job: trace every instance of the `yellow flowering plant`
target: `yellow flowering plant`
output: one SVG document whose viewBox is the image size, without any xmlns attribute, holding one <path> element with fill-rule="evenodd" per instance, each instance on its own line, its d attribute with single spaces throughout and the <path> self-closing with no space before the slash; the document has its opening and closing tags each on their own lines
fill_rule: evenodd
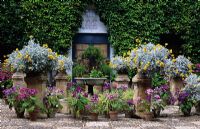
<svg viewBox="0 0 200 129">
<path fill-rule="evenodd" d="M 63 55 L 59 55 L 58 58 L 56 70 L 58 71 L 62 71 L 66 72 L 68 70 L 72 69 L 73 62 L 72 61 L 70 58 Z"/>
<path fill-rule="evenodd" d="M 51 50 L 48 46 L 43 46 L 45 47 L 39 46 L 41 45 L 37 43 L 36 44 L 34 39 L 30 39 L 28 43 L 29 44 L 25 46 L 20 50 L 16 49 L 15 51 L 10 54 L 8 59 L 7 60 L 7 65 L 10 65 L 12 69 L 12 71 L 22 71 L 26 73 L 34 72 L 37 73 L 41 72 L 45 72 L 49 70 L 54 70 L 56 67 L 58 60 L 57 54 Z"/>
</svg>

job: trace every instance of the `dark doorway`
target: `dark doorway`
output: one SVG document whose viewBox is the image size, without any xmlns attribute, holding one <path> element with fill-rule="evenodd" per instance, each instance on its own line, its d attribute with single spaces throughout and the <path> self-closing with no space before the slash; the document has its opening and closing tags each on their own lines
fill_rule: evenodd
<svg viewBox="0 0 200 129">
<path fill-rule="evenodd" d="M 164 34 L 160 35 L 160 44 L 165 45 L 165 43 L 169 44 L 166 46 L 168 49 L 172 49 L 173 53 L 175 56 L 176 57 L 184 52 L 182 50 L 182 45 L 184 44 L 184 40 L 181 39 L 181 35 L 178 35 L 171 33 L 167 34 Z"/>
</svg>

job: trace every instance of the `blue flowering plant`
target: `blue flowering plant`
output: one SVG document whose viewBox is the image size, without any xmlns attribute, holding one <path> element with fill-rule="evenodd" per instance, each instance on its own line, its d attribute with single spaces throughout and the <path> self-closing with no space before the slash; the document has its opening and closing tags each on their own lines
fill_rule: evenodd
<svg viewBox="0 0 200 129">
<path fill-rule="evenodd" d="M 168 77 L 169 78 L 178 78 L 176 77 L 186 78 L 191 72 L 192 74 L 192 64 L 190 60 L 185 57 L 181 55 L 179 56 L 175 59 L 176 58 L 171 59 L 167 59 L 166 64 L 164 69 L 165 73 Z"/>
<path fill-rule="evenodd" d="M 26 73 L 34 72 L 36 73 L 50 70 L 54 70 L 56 68 L 58 59 L 58 55 L 57 53 L 52 51 L 46 44 L 42 46 L 39 45 L 41 44 L 36 43 L 34 39 L 30 39 L 28 43 L 28 45 L 24 46 L 23 49 L 19 50 L 17 49 L 9 55 L 9 57 L 6 61 L 7 65 L 10 65 L 13 71 L 22 71 Z"/>
<path fill-rule="evenodd" d="M 159 44 L 155 45 L 151 43 L 149 43 L 147 44 L 142 45 L 138 48 L 136 48 L 129 52 L 128 53 L 130 60 L 129 58 L 130 63 L 130 67 L 136 67 L 138 70 L 144 72 L 142 73 L 146 73 L 147 76 L 151 76 L 151 75 L 153 72 L 162 71 L 164 68 L 166 61 L 166 60 L 169 56 L 170 55 L 170 51 L 166 48 L 163 46 Z"/>
<path fill-rule="evenodd" d="M 63 55 L 59 55 L 58 58 L 57 65 L 56 66 L 56 70 L 61 72 L 65 72 L 71 70 L 72 68 L 73 63 L 71 59 L 70 58 Z"/>
<path fill-rule="evenodd" d="M 112 58 L 110 64 L 111 68 L 112 68 L 118 72 L 116 73 L 123 74 L 129 72 L 127 70 L 128 68 L 127 64 L 128 66 L 127 62 L 128 63 L 126 59 L 124 57 L 120 56 L 114 56 L 116 57 Z"/>
</svg>

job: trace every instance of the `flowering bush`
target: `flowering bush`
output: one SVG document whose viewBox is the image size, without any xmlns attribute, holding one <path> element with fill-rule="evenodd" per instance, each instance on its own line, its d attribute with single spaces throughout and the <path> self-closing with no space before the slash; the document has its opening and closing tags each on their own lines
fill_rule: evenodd
<svg viewBox="0 0 200 129">
<path fill-rule="evenodd" d="M 72 60 L 68 57 L 61 55 L 60 56 L 59 54 L 58 59 L 56 70 L 60 71 L 64 71 L 69 70 L 71 69 L 73 64 Z"/>
<path fill-rule="evenodd" d="M 142 45 L 138 48 L 137 49 L 133 49 L 128 55 L 130 56 L 130 61 L 129 59 L 132 68 L 135 65 L 137 68 L 138 69 L 146 73 L 149 75 L 153 72 L 160 70 L 162 70 L 164 68 L 166 60 L 170 54 L 169 50 L 161 45 L 159 44 L 155 45 L 151 43 L 149 43 L 145 45 Z"/>
<path fill-rule="evenodd" d="M 63 97 L 63 91 L 54 87 L 48 87 L 46 91 L 45 96 L 43 99 L 43 102 L 46 109 L 47 114 L 49 117 L 52 113 L 53 114 L 58 110 L 62 108 L 62 104 L 61 106 L 59 99 L 62 99 Z"/>
<path fill-rule="evenodd" d="M 165 70 L 164 68 L 164 70 L 166 75 L 170 78 L 182 77 L 183 78 L 187 77 L 192 71 L 192 64 L 188 59 L 181 55 L 179 56 L 175 59 L 170 59 L 166 60 Z"/>
<path fill-rule="evenodd" d="M 23 71 L 27 73 L 32 72 L 39 72 L 51 70 L 55 68 L 56 68 L 57 60 L 58 57 L 57 53 L 53 52 L 52 51 L 52 50 L 45 45 L 43 47 L 36 43 L 35 42 L 33 39 L 29 40 L 29 41 L 27 46 L 24 46 L 24 48 L 20 50 L 16 49 L 16 51 L 15 51 L 9 55 L 9 59 L 8 57 L 7 62 L 10 66 L 11 65 L 12 70 L 17 71 Z"/>
</svg>

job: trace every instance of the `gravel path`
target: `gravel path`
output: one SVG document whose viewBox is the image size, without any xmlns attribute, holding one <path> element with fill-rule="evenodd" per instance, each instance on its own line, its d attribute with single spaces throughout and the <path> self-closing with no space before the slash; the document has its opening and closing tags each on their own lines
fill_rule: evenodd
<svg viewBox="0 0 200 129">
<path fill-rule="evenodd" d="M 0 129 L 200 129 L 200 116 L 195 115 L 193 114 L 192 116 L 188 117 L 183 117 L 179 111 L 177 106 L 169 106 L 161 113 L 161 117 L 153 121 L 145 121 L 141 119 L 126 118 L 125 119 L 123 114 L 120 115 L 118 121 L 110 121 L 110 120 L 100 116 L 99 121 L 95 122 L 87 120 L 78 120 L 74 119 L 69 115 L 61 114 L 57 113 L 55 118 L 45 119 L 39 119 L 35 122 L 32 122 L 27 119 L 20 119 L 16 118 L 16 116 L 13 110 L 9 110 L 7 105 L 5 105 L 0 99 Z"/>
</svg>

